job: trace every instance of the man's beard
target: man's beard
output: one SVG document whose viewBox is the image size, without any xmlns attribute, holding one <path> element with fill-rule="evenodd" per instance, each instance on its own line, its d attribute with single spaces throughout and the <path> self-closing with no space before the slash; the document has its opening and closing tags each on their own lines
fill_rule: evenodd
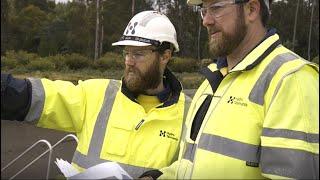
<svg viewBox="0 0 320 180">
<path fill-rule="evenodd" d="M 214 28 L 208 29 L 209 37 L 209 49 L 210 53 L 215 57 L 213 58 L 220 57 L 224 57 L 230 54 L 237 48 L 244 38 L 247 32 L 247 28 L 245 24 L 244 16 L 244 12 L 243 9 L 238 9 L 238 17 L 235 21 L 237 22 L 234 27 L 233 33 L 231 33 L 227 34 L 227 33 Z M 222 35 L 221 38 L 211 39 L 211 33 L 217 31 L 223 34 Z"/>
<path fill-rule="evenodd" d="M 159 59 L 156 59 L 155 62 L 150 65 L 145 73 L 142 73 L 141 71 L 134 67 L 126 67 L 124 75 L 124 80 L 125 84 L 130 91 L 134 93 L 142 94 L 146 94 L 146 90 L 153 89 L 157 88 L 161 81 L 162 76 L 161 76 L 160 72 Z"/>
</svg>

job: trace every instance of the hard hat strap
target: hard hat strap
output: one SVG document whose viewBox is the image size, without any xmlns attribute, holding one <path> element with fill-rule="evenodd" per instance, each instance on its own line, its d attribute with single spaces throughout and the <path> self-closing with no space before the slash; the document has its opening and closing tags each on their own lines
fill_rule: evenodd
<svg viewBox="0 0 320 180">
<path fill-rule="evenodd" d="M 123 35 L 120 39 L 120 41 L 125 40 L 129 40 L 141 42 L 146 43 L 153 45 L 157 47 L 161 45 L 161 42 L 159 41 L 145 38 L 136 36 L 125 36 Z"/>
</svg>

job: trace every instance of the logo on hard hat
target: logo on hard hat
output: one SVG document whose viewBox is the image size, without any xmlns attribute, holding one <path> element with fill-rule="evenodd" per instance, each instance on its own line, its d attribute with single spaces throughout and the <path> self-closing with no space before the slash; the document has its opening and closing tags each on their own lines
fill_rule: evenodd
<svg viewBox="0 0 320 180">
<path fill-rule="evenodd" d="M 135 27 L 137 26 L 138 22 L 133 23 L 133 25 L 131 25 L 131 22 L 130 22 L 127 27 L 126 30 L 126 36 L 129 32 L 130 30 L 132 35 L 135 34 Z"/>
</svg>

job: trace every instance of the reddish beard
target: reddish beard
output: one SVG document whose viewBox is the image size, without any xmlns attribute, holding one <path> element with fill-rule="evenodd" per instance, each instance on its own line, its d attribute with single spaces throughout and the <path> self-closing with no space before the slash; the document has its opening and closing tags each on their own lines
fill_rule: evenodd
<svg viewBox="0 0 320 180">
<path fill-rule="evenodd" d="M 148 67 L 146 72 L 142 72 L 138 69 L 134 67 L 130 66 L 126 67 L 124 74 L 124 81 L 126 85 L 129 90 L 135 93 L 141 93 L 145 94 L 147 90 L 152 89 L 154 89 L 158 87 L 161 81 L 162 76 L 160 72 L 159 60 L 157 59 Z"/>
<path fill-rule="evenodd" d="M 237 19 L 235 20 L 236 24 L 234 26 L 233 32 L 231 33 L 227 33 L 216 27 L 208 27 L 209 39 L 209 48 L 210 52 L 215 58 L 218 57 L 224 57 L 230 54 L 237 48 L 244 38 L 247 32 L 247 28 L 245 24 L 244 15 L 244 9 L 239 7 L 237 15 Z M 221 33 L 221 36 L 214 39 L 211 38 L 211 33 L 216 32 Z"/>
</svg>

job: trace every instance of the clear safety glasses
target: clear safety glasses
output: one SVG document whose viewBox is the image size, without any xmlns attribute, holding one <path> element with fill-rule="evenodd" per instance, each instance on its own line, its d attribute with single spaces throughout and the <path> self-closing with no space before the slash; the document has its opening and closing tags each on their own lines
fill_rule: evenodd
<svg viewBox="0 0 320 180">
<path fill-rule="evenodd" d="M 125 60 L 130 57 L 132 59 L 136 61 L 140 61 L 144 59 L 145 57 L 146 56 L 151 53 L 159 51 L 156 49 L 145 49 L 147 50 L 143 50 L 131 51 L 123 50 L 122 54 Z"/>
<path fill-rule="evenodd" d="M 215 3 L 212 4 L 206 7 L 201 7 L 200 10 L 201 17 L 202 19 L 207 15 L 209 15 L 215 18 L 218 18 L 225 15 L 228 11 L 224 10 L 227 9 L 225 8 L 231 5 L 239 4 L 248 2 L 250 0 L 225 0 L 227 1 L 222 1 Z"/>
</svg>

